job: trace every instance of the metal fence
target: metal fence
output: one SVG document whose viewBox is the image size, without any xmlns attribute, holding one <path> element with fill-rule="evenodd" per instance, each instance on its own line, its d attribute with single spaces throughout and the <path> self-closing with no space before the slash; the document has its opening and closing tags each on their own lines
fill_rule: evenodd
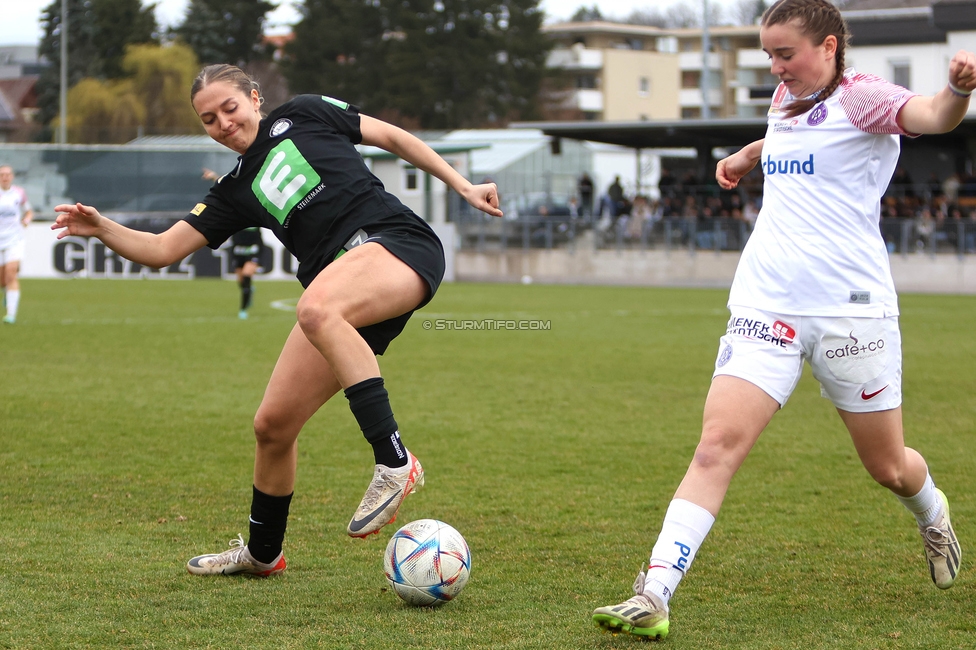
<svg viewBox="0 0 976 650">
<path fill-rule="evenodd" d="M 455 217 L 460 249 L 480 252 L 518 250 L 568 248 L 585 245 L 604 250 L 686 250 L 690 252 L 709 251 L 741 251 L 752 232 L 751 224 L 741 219 L 668 217 L 644 220 L 640 225 L 623 218 L 608 221 L 559 216 L 524 215 L 519 217 L 498 219 L 466 212 Z M 976 254 L 976 218 L 946 221 L 930 228 L 920 225 L 917 219 L 887 218 L 881 220 L 880 229 L 890 254 L 954 254 L 959 256 Z"/>
<path fill-rule="evenodd" d="M 133 214 L 152 212 L 180 211 L 184 214 L 206 193 L 211 184 L 200 177 L 204 167 L 222 172 L 231 169 L 236 160 L 237 155 L 215 143 L 201 146 L 70 145 L 66 146 L 7 144 L 0 145 L 0 163 L 11 165 L 15 172 L 15 184 L 23 186 L 39 218 L 53 217 L 53 207 L 59 203 L 76 201 L 95 206 L 102 212 Z"/>
</svg>

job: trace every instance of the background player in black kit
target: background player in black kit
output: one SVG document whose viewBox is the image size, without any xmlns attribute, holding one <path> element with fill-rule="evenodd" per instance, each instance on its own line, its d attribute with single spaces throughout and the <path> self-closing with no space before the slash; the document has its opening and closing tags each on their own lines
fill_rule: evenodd
<svg viewBox="0 0 976 650">
<path fill-rule="evenodd" d="M 243 320 L 248 318 L 248 310 L 252 302 L 253 292 L 252 279 L 260 265 L 260 259 L 264 247 L 259 227 L 250 227 L 235 233 L 231 238 L 231 249 L 236 277 L 240 292 L 240 306 L 238 317 Z M 217 181 L 220 177 L 217 173 L 204 167 L 202 176 L 204 180 Z"/>
<path fill-rule="evenodd" d="M 206 245 L 215 249 L 238 230 L 254 226 L 269 228 L 299 261 L 298 278 L 305 289 L 296 308 L 297 322 L 286 341 L 253 422 L 257 444 L 248 542 L 238 535 L 226 552 L 193 557 L 187 567 L 194 574 L 245 573 L 264 576 L 281 573 L 286 567 L 282 546 L 295 479 L 298 435 L 306 421 L 331 397 L 342 388 L 366 439 L 374 446 L 374 477 L 346 532 L 353 537 L 365 537 L 394 520 L 401 502 L 424 481 L 422 465 L 402 444 L 376 358 L 402 330 L 413 311 L 429 302 L 444 275 L 442 244 L 427 224 L 387 191 L 369 171 L 354 145 L 361 143 L 381 147 L 443 181 L 475 207 L 494 216 L 502 216 L 495 184 L 473 185 L 419 139 L 394 126 L 359 113 L 355 107 L 327 96 L 305 95 L 294 98 L 263 118 L 260 109 L 262 101 L 257 85 L 240 69 L 224 64 L 204 67 L 191 88 L 191 102 L 212 139 L 241 154 L 234 169 L 223 175 L 187 217 L 159 235 L 131 230 L 101 216 L 95 208 L 78 204 L 56 206 L 58 236 L 93 236 L 127 259 L 156 268 L 168 266 Z"/>
<path fill-rule="evenodd" d="M 253 295 L 252 279 L 258 268 L 263 247 L 263 243 L 259 227 L 251 227 L 240 231 L 234 234 L 231 239 L 233 260 L 237 279 L 241 294 L 240 309 L 238 315 L 240 319 L 247 319 Z"/>
</svg>

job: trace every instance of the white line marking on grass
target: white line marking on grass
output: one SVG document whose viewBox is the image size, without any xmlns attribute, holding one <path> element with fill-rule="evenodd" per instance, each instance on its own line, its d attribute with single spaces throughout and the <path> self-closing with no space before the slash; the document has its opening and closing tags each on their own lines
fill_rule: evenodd
<svg viewBox="0 0 976 650">
<path fill-rule="evenodd" d="M 196 317 L 174 318 L 162 318 L 140 319 L 131 317 L 112 319 L 108 318 L 94 319 L 63 319 L 59 321 L 32 321 L 38 324 L 44 325 L 53 322 L 63 325 L 139 325 L 167 323 L 198 324 L 229 322 L 237 321 L 238 317 L 221 317 Z"/>
<path fill-rule="evenodd" d="M 272 301 L 270 304 L 271 308 L 276 310 L 290 312 L 294 312 L 297 306 L 298 298 L 291 298 L 287 299 L 284 299 Z"/>
</svg>

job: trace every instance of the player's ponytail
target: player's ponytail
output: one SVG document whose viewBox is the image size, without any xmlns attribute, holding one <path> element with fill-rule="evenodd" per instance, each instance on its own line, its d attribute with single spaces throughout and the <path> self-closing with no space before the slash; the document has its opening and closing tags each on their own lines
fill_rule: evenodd
<svg viewBox="0 0 976 650">
<path fill-rule="evenodd" d="M 822 44 L 827 37 L 833 35 L 837 41 L 835 57 L 835 74 L 828 84 L 811 98 L 795 100 L 788 106 L 786 116 L 791 117 L 807 112 L 831 95 L 843 80 L 845 54 L 850 35 L 848 27 L 837 7 L 827 0 L 779 0 L 764 12 L 761 21 L 763 27 L 795 21 L 799 31 L 816 45 Z"/>
</svg>

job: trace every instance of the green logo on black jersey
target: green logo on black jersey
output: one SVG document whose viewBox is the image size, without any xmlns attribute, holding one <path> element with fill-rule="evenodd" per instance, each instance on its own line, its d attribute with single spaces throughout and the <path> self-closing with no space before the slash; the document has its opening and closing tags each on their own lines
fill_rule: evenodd
<svg viewBox="0 0 976 650">
<path fill-rule="evenodd" d="M 347 110 L 349 108 L 349 104 L 346 102 L 322 95 L 321 97 L 323 100 L 336 106 L 343 110 Z"/>
<path fill-rule="evenodd" d="M 305 159 L 291 140 L 287 138 L 269 152 L 261 169 L 251 186 L 256 198 L 282 225 L 293 208 L 320 183 L 321 178 Z"/>
</svg>

